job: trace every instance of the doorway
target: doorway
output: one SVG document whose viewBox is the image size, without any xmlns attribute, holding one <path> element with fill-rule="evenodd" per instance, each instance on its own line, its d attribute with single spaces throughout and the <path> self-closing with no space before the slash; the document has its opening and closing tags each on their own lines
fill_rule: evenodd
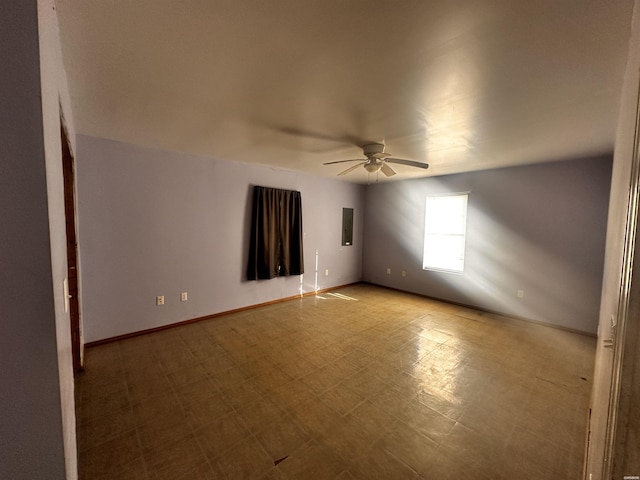
<svg viewBox="0 0 640 480">
<path fill-rule="evenodd" d="M 75 202 L 75 187 L 74 158 L 70 146 L 68 135 L 61 118 L 61 134 L 64 194 L 65 218 L 67 245 L 67 263 L 68 293 L 71 333 L 73 369 L 75 374 L 82 371 L 81 331 L 79 301 L 78 266 Z"/>
</svg>

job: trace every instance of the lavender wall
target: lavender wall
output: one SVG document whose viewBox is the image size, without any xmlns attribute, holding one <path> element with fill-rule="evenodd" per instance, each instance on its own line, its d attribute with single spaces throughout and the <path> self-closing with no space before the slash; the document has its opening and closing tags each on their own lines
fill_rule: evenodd
<svg viewBox="0 0 640 480">
<path fill-rule="evenodd" d="M 363 274 L 365 281 L 586 332 L 595 333 L 597 328 L 602 277 L 608 201 L 611 173 L 611 157 L 603 157 L 437 177 L 368 186 L 366 190 Z M 422 270 L 425 198 L 427 194 L 469 192 L 465 274 L 455 274 Z M 524 290 L 524 298 L 517 298 L 517 290 Z"/>
<path fill-rule="evenodd" d="M 79 244 L 82 269 L 82 308 L 85 341 L 90 342 L 313 291 L 359 281 L 362 277 L 362 247 L 363 187 L 335 180 L 325 179 L 254 165 L 239 164 L 179 153 L 158 151 L 94 137 L 77 136 L 77 177 Z M 305 273 L 302 278 L 298 276 L 251 282 L 244 280 L 247 260 L 252 184 L 302 191 Z M 342 207 L 354 208 L 354 246 L 341 247 Z M 165 295 L 165 306 L 155 306 L 156 295 Z M 188 291 L 188 302 L 180 302 L 181 291 Z M 318 263 L 316 283 L 316 250 Z"/>
</svg>

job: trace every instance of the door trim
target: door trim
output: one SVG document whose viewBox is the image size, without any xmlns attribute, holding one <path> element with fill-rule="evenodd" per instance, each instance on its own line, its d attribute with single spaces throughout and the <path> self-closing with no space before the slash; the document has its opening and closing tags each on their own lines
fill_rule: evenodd
<svg viewBox="0 0 640 480">
<path fill-rule="evenodd" d="M 622 272 L 619 295 L 618 318 L 612 335 L 614 343 L 611 389 L 607 421 L 603 473 L 603 478 L 612 478 L 615 449 L 615 444 L 619 410 L 625 340 L 632 292 L 632 282 L 634 274 L 634 261 L 637 236 L 640 201 L 640 85 L 639 83 L 636 98 L 636 114 L 634 136 L 633 157 L 632 159 L 624 244 Z"/>
<path fill-rule="evenodd" d="M 600 414 L 605 417 L 594 441 L 592 425 L 594 411 L 590 411 L 590 416 L 584 478 L 588 480 L 602 480 L 612 478 L 614 465 L 617 431 L 619 416 L 621 386 L 623 381 L 623 362 L 631 304 L 631 300 L 640 296 L 638 286 L 633 287 L 635 249 L 637 244 L 640 215 L 640 80 L 636 92 L 635 121 L 627 187 L 628 191 L 625 216 L 619 268 L 617 302 L 615 309 L 615 317 L 611 317 L 610 333 L 609 338 L 598 337 L 597 355 L 601 355 L 610 349 L 611 361 L 609 370 L 611 375 L 600 380 L 603 389 L 607 388 L 608 394 L 607 411 Z M 603 449 L 599 452 L 593 450 L 594 446 Z M 603 385 L 603 380 L 608 382 L 608 388 Z M 597 389 L 598 385 L 594 383 L 593 388 Z M 607 321 L 601 317 L 601 322 Z M 598 409 L 598 405 L 591 406 Z"/>
</svg>

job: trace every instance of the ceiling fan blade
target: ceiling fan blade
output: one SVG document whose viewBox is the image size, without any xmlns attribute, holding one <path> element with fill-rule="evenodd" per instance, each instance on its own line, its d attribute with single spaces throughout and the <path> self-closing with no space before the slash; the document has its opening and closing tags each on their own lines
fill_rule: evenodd
<svg viewBox="0 0 640 480">
<path fill-rule="evenodd" d="M 347 169 L 339 173 L 338 176 L 346 175 L 360 166 L 365 164 L 367 162 L 364 162 L 360 163 L 350 167 Z M 338 162 L 333 162 L 336 163 Z"/>
<path fill-rule="evenodd" d="M 410 160 L 395 158 L 386 158 L 385 162 L 410 166 L 418 168 L 426 169 L 430 167 L 429 166 L 428 164 Z"/>
<path fill-rule="evenodd" d="M 397 174 L 396 173 L 386 162 L 383 162 L 381 167 L 381 171 L 387 176 L 389 177 Z"/>
<path fill-rule="evenodd" d="M 362 162 L 364 160 L 361 158 L 359 159 L 352 159 L 336 161 L 329 162 L 323 163 L 323 165 L 327 165 L 341 163 L 349 162 L 358 161 Z"/>
</svg>

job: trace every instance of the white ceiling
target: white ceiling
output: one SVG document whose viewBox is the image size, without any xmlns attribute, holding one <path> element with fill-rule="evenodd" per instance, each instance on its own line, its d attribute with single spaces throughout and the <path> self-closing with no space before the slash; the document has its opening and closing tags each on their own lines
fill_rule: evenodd
<svg viewBox="0 0 640 480">
<path fill-rule="evenodd" d="M 90 0 L 57 0 L 62 46 L 77 132 L 160 149 L 206 155 L 219 159 L 263 164 L 332 177 L 351 164 L 323 166 L 322 162 L 362 157 L 358 144 L 384 141 L 387 151 L 398 157 L 430 163 L 429 171 L 394 164 L 397 179 L 442 174 L 597 155 L 613 150 L 620 90 L 627 51 L 633 0 Z M 357 182 L 376 181 L 360 168 L 343 178 Z"/>
</svg>

